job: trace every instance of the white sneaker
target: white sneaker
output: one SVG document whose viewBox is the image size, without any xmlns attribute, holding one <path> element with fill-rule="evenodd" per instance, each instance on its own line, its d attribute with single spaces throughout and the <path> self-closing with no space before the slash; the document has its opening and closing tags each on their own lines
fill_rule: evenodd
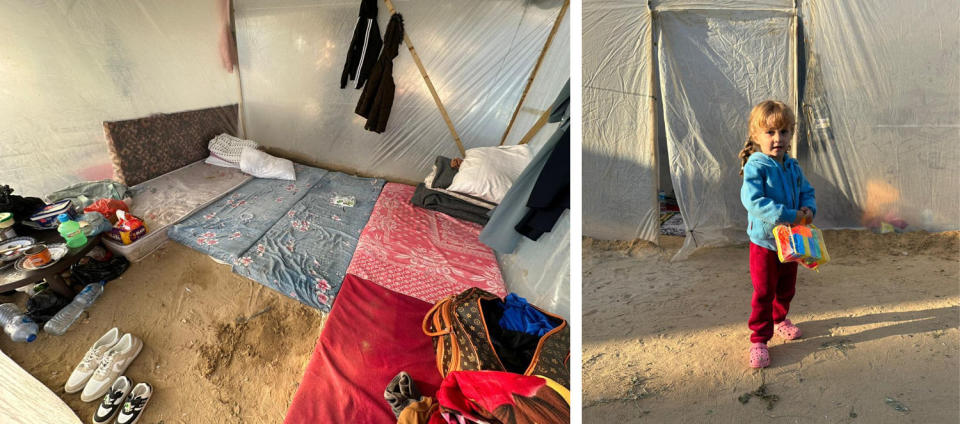
<svg viewBox="0 0 960 424">
<path fill-rule="evenodd" d="M 91 402 L 103 396 L 109 389 L 111 384 L 122 374 L 141 351 L 143 344 L 139 338 L 127 333 L 122 336 L 119 342 L 107 351 L 97 368 L 83 390 L 81 400 L 85 402 Z"/>
<path fill-rule="evenodd" d="M 116 424 L 135 424 L 139 419 L 143 410 L 149 401 L 152 395 L 152 386 L 143 382 L 136 385 L 130 393 L 127 399 L 117 417 Z"/>
<path fill-rule="evenodd" d="M 94 415 L 92 422 L 96 424 L 105 424 L 109 422 L 120 409 L 127 396 L 131 391 L 133 386 L 132 381 L 128 378 L 124 376 L 120 376 L 114 381 Z"/>
<path fill-rule="evenodd" d="M 95 371 L 105 353 L 118 342 L 120 338 L 120 334 L 118 328 L 112 328 L 101 337 L 86 353 L 81 361 L 75 368 L 69 377 L 64 387 L 67 393 L 74 393 L 82 390 Z"/>
</svg>

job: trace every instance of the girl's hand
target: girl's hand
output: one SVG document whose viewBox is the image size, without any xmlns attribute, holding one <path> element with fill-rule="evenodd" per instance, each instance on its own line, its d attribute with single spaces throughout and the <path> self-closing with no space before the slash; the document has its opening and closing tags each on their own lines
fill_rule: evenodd
<svg viewBox="0 0 960 424">
<path fill-rule="evenodd" d="M 807 224 L 812 223 L 812 221 L 814 217 L 812 210 L 807 207 L 801 207 L 800 210 L 804 212 L 806 218 L 806 222 Z"/>
<path fill-rule="evenodd" d="M 792 225 L 805 225 L 811 221 L 812 221 L 812 213 L 806 208 L 802 208 L 797 210 L 796 211 L 796 217 Z"/>
</svg>

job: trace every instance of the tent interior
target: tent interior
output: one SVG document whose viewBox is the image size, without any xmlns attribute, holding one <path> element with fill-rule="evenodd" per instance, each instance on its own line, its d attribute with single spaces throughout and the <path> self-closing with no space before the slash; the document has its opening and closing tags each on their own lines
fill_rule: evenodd
<svg viewBox="0 0 960 424">
<path fill-rule="evenodd" d="M 960 264 L 960 189 L 960 7 L 955 1 L 761 0 L 583 0 L 583 125 L 582 158 L 583 189 L 583 422 L 755 422 L 844 422 L 955 421 L 958 414 L 958 312 Z M 792 153 L 815 191 L 817 210 L 813 224 L 822 229 L 831 261 L 814 271 L 799 269 L 789 317 L 804 332 L 800 340 L 769 339 L 769 368 L 749 368 L 751 295 L 756 297 L 747 250 L 747 212 L 741 202 L 740 151 L 745 146 L 750 108 L 769 98 L 788 104 L 798 117 Z"/>
<path fill-rule="evenodd" d="M 537 238 L 523 237 L 514 229 L 541 174 L 556 164 L 557 136 L 570 124 L 552 116 L 570 73 L 570 11 L 564 0 L 484 1 L 376 1 L 376 31 L 390 31 L 392 7 L 402 16 L 402 42 L 393 61 L 373 50 L 373 73 L 391 66 L 394 90 L 386 101 L 389 118 L 382 133 L 365 130 L 367 119 L 355 113 L 364 90 L 352 79 L 340 88 L 356 27 L 371 21 L 358 16 L 361 0 L 95 0 L 46 0 L 0 4 L 0 79 L 4 101 L 0 107 L 0 182 L 15 189 L 14 195 L 43 198 L 81 183 L 114 179 L 133 195 L 130 211 L 136 215 L 139 195 L 156 208 L 142 215 L 149 233 L 165 233 L 146 249 L 146 238 L 108 250 L 134 257 L 124 275 L 106 284 L 102 295 L 62 337 L 42 333 L 33 343 L 14 343 L 5 335 L 0 342 L 3 352 L 40 381 L 31 381 L 13 365 L 3 373 L 49 402 L 65 403 L 64 416 L 90 417 L 97 407 L 64 390 L 64 383 L 89 346 L 112 326 L 143 339 L 144 349 L 127 373 L 136 382 L 150 382 L 157 394 L 144 419 L 153 422 L 330 422 L 331 414 L 391 414 L 381 395 L 352 404 L 366 393 L 382 393 L 387 383 L 370 377 L 367 392 L 347 387 L 362 383 L 345 378 L 333 393 L 318 362 L 350 359 L 352 372 L 373 374 L 376 367 L 354 359 L 371 353 L 349 350 L 379 340 L 403 341 L 403 346 L 379 346 L 382 364 L 416 351 L 412 375 L 426 393 L 440 384 L 432 341 L 420 326 L 425 312 L 436 301 L 475 286 L 502 296 L 514 292 L 545 312 L 555 329 L 569 330 L 569 211 L 553 217 L 554 226 Z M 523 151 L 524 161 L 483 219 L 484 225 L 410 204 L 426 177 L 439 178 L 438 157 L 471 159 L 471 151 Z M 249 139 L 271 156 L 294 161 L 294 181 L 251 177 L 234 168 L 205 164 L 212 132 L 202 141 L 202 158 L 192 157 L 198 132 L 224 128 L 233 144 Z M 509 248 L 492 249 L 482 242 L 487 232 L 510 233 Z M 0 414 L 24 414 L 15 393 L 3 392 Z M 26 295 L 6 293 L 0 300 L 23 305 Z M 402 319 L 415 327 L 390 330 Z M 361 38 L 361 52 L 368 53 L 370 38 Z M 19 262 L 0 273 L 24 271 Z M 372 313 L 366 319 L 340 315 Z M 436 375 L 413 375 L 416 368 Z M 174 209 L 177 216 L 157 218 Z"/>
</svg>

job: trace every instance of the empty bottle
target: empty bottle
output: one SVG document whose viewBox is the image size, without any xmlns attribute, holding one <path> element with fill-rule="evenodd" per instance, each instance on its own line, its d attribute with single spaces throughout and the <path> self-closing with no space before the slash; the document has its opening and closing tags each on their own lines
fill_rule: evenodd
<svg viewBox="0 0 960 424">
<path fill-rule="evenodd" d="M 59 222 L 58 231 L 65 240 L 68 247 L 74 248 L 83 246 L 87 243 L 87 239 L 77 222 L 73 220 L 66 214 L 62 214 L 58 215 Z"/>
<path fill-rule="evenodd" d="M 88 284 L 80 293 L 76 295 L 71 303 L 64 307 L 47 322 L 43 327 L 45 332 L 55 335 L 63 335 L 82 313 L 86 309 L 90 307 L 103 291 L 105 281 L 100 282 Z"/>
<path fill-rule="evenodd" d="M 16 342 L 31 342 L 36 339 L 36 335 L 39 329 L 37 324 L 31 319 L 23 314 L 15 303 L 5 303 L 0 306 L 0 323 L 3 327 L 5 332 Z"/>
</svg>

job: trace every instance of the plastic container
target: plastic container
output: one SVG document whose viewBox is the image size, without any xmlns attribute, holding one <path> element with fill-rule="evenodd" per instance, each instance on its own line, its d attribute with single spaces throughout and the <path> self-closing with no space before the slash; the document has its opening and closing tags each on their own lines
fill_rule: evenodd
<svg viewBox="0 0 960 424">
<path fill-rule="evenodd" d="M 12 213 L 4 212 L 0 214 L 0 242 L 10 239 L 15 238 L 17 235 L 15 230 L 13 227 L 15 223 Z"/>
<path fill-rule="evenodd" d="M 89 284 L 78 294 L 74 297 L 73 301 L 62 309 L 44 325 L 44 331 L 50 334 L 57 335 L 63 335 L 82 313 L 86 309 L 90 307 L 103 291 L 105 281 L 100 281 L 102 282 Z"/>
<path fill-rule="evenodd" d="M 3 327 L 5 332 L 16 342 L 31 342 L 36 339 L 36 335 L 39 329 L 37 324 L 22 313 L 17 305 L 12 303 L 0 304 L 0 323 Z"/>
<path fill-rule="evenodd" d="M 72 220 L 67 214 L 62 214 L 57 217 L 60 223 L 58 227 L 58 231 L 62 237 L 66 240 L 66 245 L 71 248 L 83 247 L 87 243 L 87 239 L 77 222 Z"/>
<path fill-rule="evenodd" d="M 30 219 L 45 228 L 56 228 L 59 223 L 57 219 L 60 214 L 66 214 L 72 219 L 76 218 L 77 215 L 72 206 L 72 202 L 68 199 L 48 205 L 33 215 L 32 215 Z"/>
</svg>

